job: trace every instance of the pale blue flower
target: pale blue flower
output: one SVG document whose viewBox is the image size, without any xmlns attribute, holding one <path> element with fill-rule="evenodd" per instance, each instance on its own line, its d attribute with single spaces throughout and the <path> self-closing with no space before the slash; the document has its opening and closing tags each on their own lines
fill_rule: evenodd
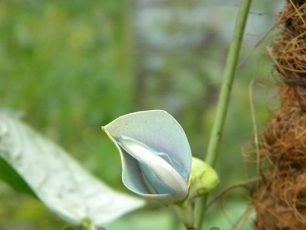
<svg viewBox="0 0 306 230">
<path fill-rule="evenodd" d="M 125 115 L 118 118 L 104 127 L 102 127 L 120 151 L 122 163 L 122 179 L 124 184 L 127 188 L 135 193 L 147 198 L 152 198 L 167 203 L 177 202 L 185 199 L 188 194 L 192 157 L 190 147 L 184 131 L 178 122 L 167 112 L 160 110 L 145 111 L 137 112 Z"/>
</svg>

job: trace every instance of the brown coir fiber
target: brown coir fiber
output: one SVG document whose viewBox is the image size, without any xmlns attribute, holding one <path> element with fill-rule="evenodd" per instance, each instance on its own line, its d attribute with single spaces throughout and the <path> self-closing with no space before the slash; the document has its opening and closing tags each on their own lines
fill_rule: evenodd
<svg viewBox="0 0 306 230">
<path fill-rule="evenodd" d="M 276 69 L 281 75 L 284 82 L 289 85 L 292 86 L 297 96 L 297 100 L 300 104 L 301 108 L 306 111 L 306 88 L 305 90 L 306 82 L 306 4 L 296 5 L 291 0 L 284 9 L 278 20 L 277 24 L 282 28 L 282 32 L 274 45 L 270 50 L 271 57 L 275 63 Z"/>
<path fill-rule="evenodd" d="M 281 103 L 280 108 L 274 113 L 273 117 L 260 137 L 259 150 L 258 152 L 259 156 L 262 174 L 262 184 L 253 195 L 253 202 L 257 215 L 255 223 L 255 229 L 260 230 L 291 230 L 306 230 L 306 6 L 305 1 L 288 1 L 288 3 L 279 17 L 278 24 L 281 30 L 280 35 L 273 46 L 270 50 L 270 54 L 281 77 L 281 82 L 279 88 L 279 92 Z"/>
<path fill-rule="evenodd" d="M 263 173 L 263 186 L 253 195 L 253 201 L 257 214 L 256 229 L 265 229 L 269 230 L 280 229 L 306 229 L 306 113 L 301 110 L 300 106 L 296 104 L 292 104 L 296 99 L 293 89 L 289 86 L 284 85 L 280 87 L 280 94 L 282 95 L 283 105 L 275 113 L 273 118 L 266 128 L 261 138 L 259 149 L 259 153 L 262 165 L 269 165 L 268 170 Z"/>
</svg>

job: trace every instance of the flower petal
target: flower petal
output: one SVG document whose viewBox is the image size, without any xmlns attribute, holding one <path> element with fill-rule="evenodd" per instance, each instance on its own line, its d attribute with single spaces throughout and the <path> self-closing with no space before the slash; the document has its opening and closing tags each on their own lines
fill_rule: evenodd
<svg viewBox="0 0 306 230">
<path fill-rule="evenodd" d="M 124 136 L 117 138 L 116 139 L 119 146 L 134 158 L 139 164 L 140 169 L 142 173 L 143 179 L 148 188 L 151 193 L 164 194 L 168 194 L 174 196 L 178 200 L 182 200 L 187 195 L 188 191 L 188 186 L 186 182 L 182 176 L 178 173 L 172 165 L 160 156 L 162 154 L 156 152 L 152 149 L 145 145 L 131 138 Z M 128 188 L 129 186 L 127 183 L 126 185 Z"/>
<path fill-rule="evenodd" d="M 186 136 L 184 131 L 178 122 L 167 112 L 160 110 L 151 110 L 149 111 L 145 111 L 137 112 L 125 115 L 118 118 L 104 127 L 103 129 L 118 148 L 121 154 L 122 166 L 123 164 L 122 178 L 125 185 L 130 189 L 142 195 L 158 199 L 170 199 L 171 194 L 154 194 L 149 190 L 147 185 L 139 176 L 144 170 L 144 165 L 141 172 L 139 165 L 133 156 L 124 149 L 117 143 L 116 139 L 125 136 L 138 141 L 149 147 L 150 149 L 154 149 L 154 152 L 170 164 L 183 179 L 187 184 L 191 169 L 191 150 Z"/>
</svg>

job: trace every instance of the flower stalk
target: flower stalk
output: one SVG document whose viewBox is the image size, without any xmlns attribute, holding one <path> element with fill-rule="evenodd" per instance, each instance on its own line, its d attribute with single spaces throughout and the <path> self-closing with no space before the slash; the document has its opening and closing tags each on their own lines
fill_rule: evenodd
<svg viewBox="0 0 306 230">
<path fill-rule="evenodd" d="M 244 33 L 245 27 L 247 20 L 252 0 L 241 0 L 240 6 L 237 17 L 234 32 L 233 39 L 229 50 L 225 67 L 223 74 L 221 90 L 220 91 L 216 114 L 216 118 L 214 122 L 208 146 L 206 158 L 205 159 L 206 163 L 214 167 L 217 156 L 219 150 L 226 117 L 229 105 L 229 102 L 236 70 Z M 197 218 L 197 225 L 198 229 L 202 229 L 203 220 L 205 212 L 207 198 L 207 194 L 199 203 L 200 205 Z"/>
</svg>

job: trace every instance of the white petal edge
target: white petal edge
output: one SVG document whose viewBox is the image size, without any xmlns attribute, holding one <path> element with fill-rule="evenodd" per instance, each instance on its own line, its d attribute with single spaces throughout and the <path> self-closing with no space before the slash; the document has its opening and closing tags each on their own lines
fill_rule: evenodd
<svg viewBox="0 0 306 230">
<path fill-rule="evenodd" d="M 151 152 L 147 147 L 138 141 L 132 140 L 127 137 L 120 137 L 120 143 L 123 144 L 128 153 L 134 157 L 137 161 L 141 161 L 147 165 L 150 165 L 150 167 L 161 180 L 175 191 L 175 194 L 170 195 L 173 196 L 173 200 L 179 201 L 183 199 L 187 196 L 188 192 L 188 186 L 185 180 L 167 161 Z M 159 194 L 162 195 L 169 195 L 167 194 Z"/>
</svg>

